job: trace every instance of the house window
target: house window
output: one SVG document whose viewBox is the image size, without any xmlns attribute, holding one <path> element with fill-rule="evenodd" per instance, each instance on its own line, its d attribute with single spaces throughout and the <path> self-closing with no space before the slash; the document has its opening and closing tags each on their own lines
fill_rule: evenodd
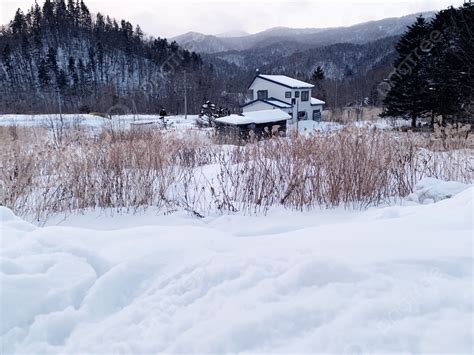
<svg viewBox="0 0 474 355">
<path fill-rule="evenodd" d="M 258 91 L 257 92 L 257 96 L 258 100 L 265 99 L 269 98 L 268 97 L 268 91 L 266 90 L 260 90 Z"/>
<path fill-rule="evenodd" d="M 295 93 L 295 98 L 299 98 L 300 97 L 300 93 L 301 92 L 297 91 Z"/>
<path fill-rule="evenodd" d="M 292 95 L 290 94 L 292 94 L 291 91 L 287 91 L 289 92 L 285 92 L 285 98 L 291 98 Z"/>
<path fill-rule="evenodd" d="M 301 94 L 301 100 L 304 101 L 309 101 L 309 92 L 307 91 L 303 91 Z"/>
<path fill-rule="evenodd" d="M 298 113 L 298 120 L 305 120 L 307 119 L 307 115 L 306 111 L 301 111 L 299 112 Z"/>
</svg>

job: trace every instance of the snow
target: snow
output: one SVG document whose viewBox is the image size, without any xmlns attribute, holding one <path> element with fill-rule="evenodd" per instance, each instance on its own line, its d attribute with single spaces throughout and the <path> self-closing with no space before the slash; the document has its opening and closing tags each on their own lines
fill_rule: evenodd
<svg viewBox="0 0 474 355">
<path fill-rule="evenodd" d="M 416 202 L 422 204 L 432 203 L 451 198 L 454 196 L 467 189 L 467 185 L 457 182 L 448 182 L 440 181 L 436 179 L 432 178 L 425 178 L 416 185 L 414 189 L 414 192 L 407 197 L 407 200 Z"/>
<path fill-rule="evenodd" d="M 0 207 L 1 353 L 264 353 L 383 353 L 472 353 L 473 278 L 472 235 L 474 188 L 426 179 L 417 187 L 417 191 L 429 190 L 434 203 L 422 205 L 410 200 L 403 204 L 363 211 L 325 210 L 301 213 L 280 209 L 273 210 L 266 216 L 213 216 L 202 219 L 192 218 L 184 214 L 158 215 L 149 211 L 144 215 L 102 215 L 92 212 L 62 220 L 60 225 L 50 225 L 40 228 L 23 221 L 6 208 Z"/>
<path fill-rule="evenodd" d="M 315 86 L 314 85 L 283 75 L 270 75 L 260 74 L 259 77 L 276 82 L 285 86 L 293 88 L 300 88 L 298 89 L 307 88 L 312 88 Z"/>
<path fill-rule="evenodd" d="M 276 106 L 280 108 L 292 108 L 292 105 L 288 103 L 286 103 L 280 100 L 273 98 L 269 98 L 271 99 L 267 99 L 261 100 L 272 105 Z"/>
<path fill-rule="evenodd" d="M 313 97 L 311 99 L 311 105 L 314 106 L 321 105 L 325 105 L 326 103 L 324 101 L 317 99 Z"/>
<path fill-rule="evenodd" d="M 317 132 L 327 133 L 339 130 L 343 128 L 341 124 L 334 122 L 318 121 L 306 120 L 298 121 L 298 129 L 299 133 L 305 134 L 309 134 Z"/>
<path fill-rule="evenodd" d="M 133 125 L 146 124 L 161 124 L 162 122 L 159 115 L 117 115 L 112 117 L 112 119 L 102 117 L 97 115 L 85 114 L 63 114 L 63 121 L 66 126 L 82 126 L 96 128 L 111 124 L 125 128 L 129 128 Z M 59 114 L 27 115 L 4 114 L 0 116 L 0 126 L 6 126 L 15 125 L 29 127 L 36 127 L 40 126 L 49 127 L 52 123 L 56 125 L 60 119 Z M 189 128 L 195 125 L 198 115 L 188 115 L 187 119 L 182 116 L 169 116 L 165 117 L 166 124 L 179 128 Z"/>
<path fill-rule="evenodd" d="M 257 124 L 261 124 L 274 122 L 285 121 L 291 118 L 289 114 L 279 109 L 273 109 L 271 110 L 266 110 L 258 111 L 246 112 L 241 115 L 232 115 L 216 119 L 216 122 L 224 124 L 235 125 Z"/>
</svg>

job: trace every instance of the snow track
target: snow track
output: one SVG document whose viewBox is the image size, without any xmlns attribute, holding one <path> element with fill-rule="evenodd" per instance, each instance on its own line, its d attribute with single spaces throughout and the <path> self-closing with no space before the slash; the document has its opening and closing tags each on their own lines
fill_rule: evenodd
<svg viewBox="0 0 474 355">
<path fill-rule="evenodd" d="M 427 205 L 396 206 L 369 210 L 365 212 L 319 211 L 300 213 L 277 211 L 266 217 L 223 216 L 200 221 L 181 216 L 149 217 L 147 226 L 124 229 L 103 230 L 66 227 L 35 227 L 17 218 L 8 209 L 0 208 L 2 245 L 1 254 L 1 353 L 141 353 L 308 352 L 354 353 L 407 352 L 466 353 L 472 351 L 473 282 L 472 233 L 472 204 L 474 189 L 470 188 L 449 199 Z M 119 225 L 121 219 L 134 218 L 115 216 Z"/>
</svg>

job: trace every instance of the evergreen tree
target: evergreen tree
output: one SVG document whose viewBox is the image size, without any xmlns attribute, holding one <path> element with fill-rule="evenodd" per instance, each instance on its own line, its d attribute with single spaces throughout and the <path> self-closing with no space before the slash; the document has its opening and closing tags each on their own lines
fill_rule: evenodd
<svg viewBox="0 0 474 355">
<path fill-rule="evenodd" d="M 50 82 L 50 77 L 48 73 L 48 70 L 46 62 L 44 59 L 41 59 L 41 60 L 38 67 L 38 81 L 41 87 L 44 88 L 48 87 Z"/>
<path fill-rule="evenodd" d="M 68 60 L 68 73 L 70 77 L 72 79 L 72 83 L 75 87 L 76 86 L 79 84 L 79 77 L 77 71 L 74 57 L 70 56 Z"/>
<path fill-rule="evenodd" d="M 325 90 L 323 86 L 323 83 L 325 79 L 325 74 L 323 68 L 319 65 L 314 71 L 312 74 L 311 78 L 311 82 L 313 82 L 315 86 L 317 92 L 316 95 L 321 99 L 325 100 L 327 95 Z"/>
<path fill-rule="evenodd" d="M 57 75 L 59 68 L 57 62 L 57 51 L 55 48 L 51 47 L 50 47 L 47 54 L 47 65 L 48 69 L 56 75 Z"/>
<path fill-rule="evenodd" d="M 432 109 L 432 101 L 428 75 L 425 66 L 425 58 L 426 54 L 422 50 L 424 42 L 430 36 L 431 28 L 423 17 L 418 17 L 414 25 L 410 26 L 405 34 L 401 38 L 397 45 L 398 58 L 395 62 L 396 73 L 391 78 L 391 88 L 384 101 L 384 111 L 382 116 L 387 117 L 402 117 L 406 119 L 410 119 L 412 127 L 416 127 L 417 119 L 427 115 Z"/>
<path fill-rule="evenodd" d="M 33 30 L 37 32 L 38 33 L 40 29 L 42 21 L 42 12 L 40 7 L 36 1 L 33 9 L 32 22 L 32 24 Z"/>
<path fill-rule="evenodd" d="M 325 74 L 323 68 L 320 66 L 319 65 L 313 73 L 311 77 L 312 82 L 316 84 L 322 82 L 324 79 L 325 81 Z"/>
<path fill-rule="evenodd" d="M 60 28 L 68 24 L 68 13 L 66 5 L 64 0 L 56 0 L 55 7 L 55 11 L 56 25 Z"/>
<path fill-rule="evenodd" d="M 51 0 L 45 0 L 45 2 L 43 5 L 43 14 L 42 18 L 43 18 L 45 23 L 51 28 L 54 26 L 54 6 Z"/>
<path fill-rule="evenodd" d="M 17 9 L 16 13 L 15 14 L 14 20 L 11 22 L 10 27 L 14 35 L 19 35 L 23 34 L 26 29 L 26 24 L 25 17 L 21 9 Z"/>
<path fill-rule="evenodd" d="M 67 15 L 68 21 L 71 27 L 73 27 L 77 24 L 78 14 L 75 2 L 73 1 L 75 0 L 68 0 L 67 5 Z"/>
<path fill-rule="evenodd" d="M 65 71 L 62 69 L 60 69 L 58 74 L 57 76 L 56 83 L 58 91 L 59 91 L 63 96 L 66 91 L 67 85 L 67 77 Z"/>
<path fill-rule="evenodd" d="M 467 116 L 473 118 L 472 105 L 474 98 L 474 6 L 467 4 L 458 9 L 450 8 L 439 13 L 433 21 L 433 29 L 439 32 L 439 39 L 435 44 L 432 52 L 428 69 L 431 81 L 431 87 L 434 96 L 433 105 L 435 113 L 446 119 L 461 119 Z"/>
<path fill-rule="evenodd" d="M 91 15 L 88 8 L 85 4 L 83 0 L 81 0 L 80 3 L 80 11 L 79 15 L 80 19 L 80 26 L 86 30 L 90 30 L 92 26 L 92 20 Z"/>
</svg>

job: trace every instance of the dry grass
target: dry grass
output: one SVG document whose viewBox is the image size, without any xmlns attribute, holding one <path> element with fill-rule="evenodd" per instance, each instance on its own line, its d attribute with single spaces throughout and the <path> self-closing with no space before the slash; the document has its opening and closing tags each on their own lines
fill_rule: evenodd
<svg viewBox="0 0 474 355">
<path fill-rule="evenodd" d="M 382 113 L 382 109 L 378 107 L 369 106 L 367 107 L 346 107 L 342 108 L 332 109 L 325 110 L 323 116 L 325 121 L 334 122 L 345 124 L 351 123 L 359 121 L 375 121 L 380 119 L 379 115 Z"/>
<path fill-rule="evenodd" d="M 308 137 L 277 138 L 244 146 L 218 146 L 196 134 L 187 133 L 182 135 L 150 130 L 128 130 L 112 131 L 107 128 L 92 135 L 80 130 L 70 129 L 61 140 L 60 146 L 51 133 L 42 128 L 0 127 L 1 150 L 0 205 L 9 207 L 17 214 L 30 216 L 41 222 L 52 214 L 84 210 L 92 208 L 110 208 L 116 211 L 134 211 L 154 206 L 164 211 L 183 208 L 197 216 L 218 212 L 222 213 L 238 211 L 264 213 L 272 206 L 280 205 L 299 210 L 320 206 L 324 207 L 347 206 L 363 208 L 388 202 L 409 194 L 419 179 L 429 177 L 466 182 L 472 182 L 472 141 L 458 128 L 451 128 L 453 132 L 427 136 L 376 130 L 347 129 L 328 135 L 315 135 Z"/>
</svg>

